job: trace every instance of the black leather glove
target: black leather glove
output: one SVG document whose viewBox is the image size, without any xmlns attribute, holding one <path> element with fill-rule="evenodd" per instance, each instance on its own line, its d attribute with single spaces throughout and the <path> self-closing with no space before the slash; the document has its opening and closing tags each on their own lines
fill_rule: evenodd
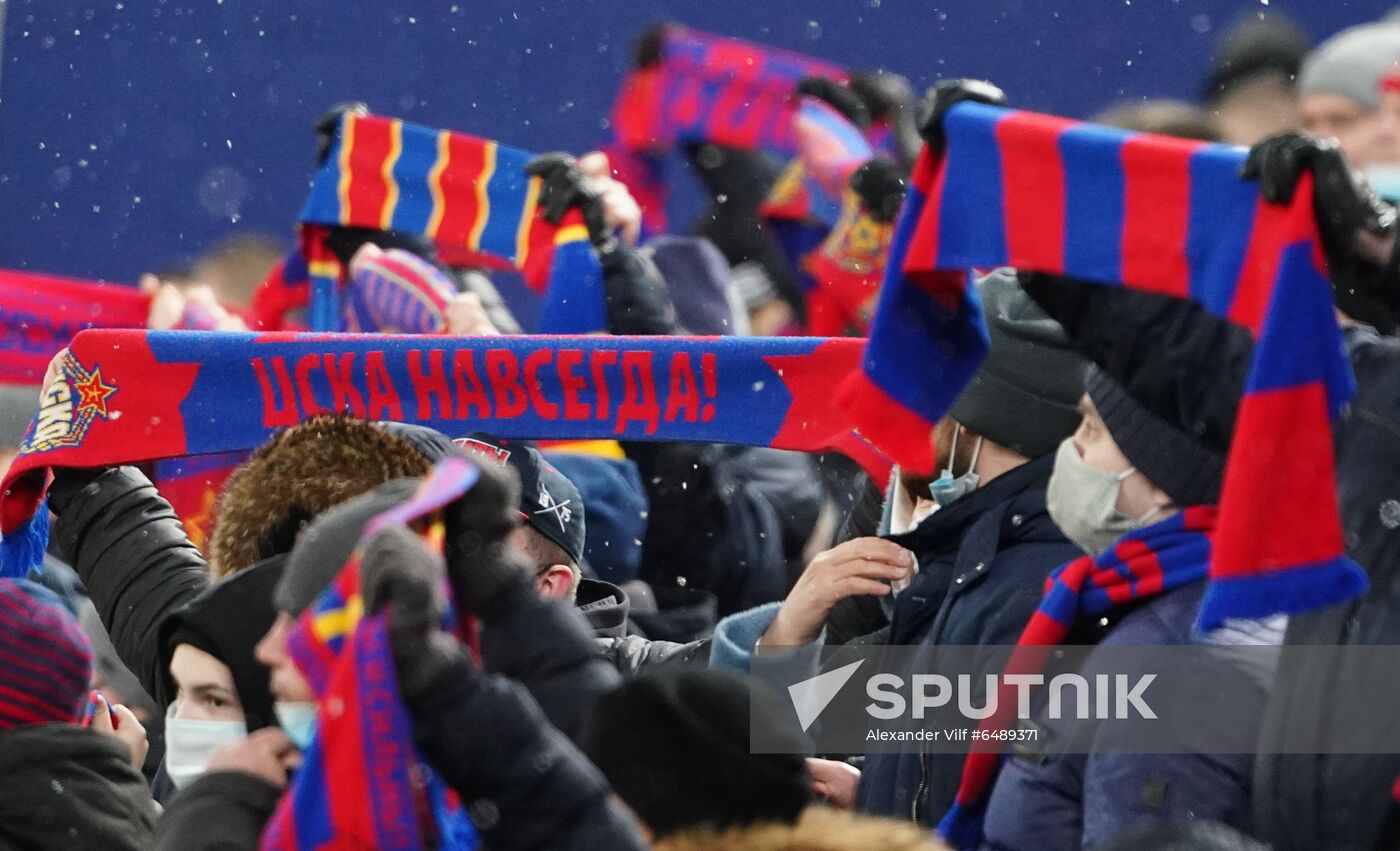
<svg viewBox="0 0 1400 851">
<path fill-rule="evenodd" d="M 872 122 L 883 121 L 889 125 L 893 138 L 896 155 L 901 166 L 907 170 L 912 167 L 922 143 L 915 120 L 915 107 L 913 90 L 907 78 L 895 73 L 881 70 L 872 72 L 864 71 L 851 72 L 849 88 L 860 97 L 870 111 Z"/>
<path fill-rule="evenodd" d="M 543 179 L 539 199 L 546 220 L 557 225 L 570 209 L 578 208 L 581 212 L 591 241 L 600 252 L 609 252 L 615 249 L 617 240 L 606 222 L 601 195 L 590 185 L 579 170 L 574 156 L 560 152 L 539 154 L 525 165 L 525 174 Z"/>
<path fill-rule="evenodd" d="M 1273 136 L 1252 147 L 1241 172 L 1243 178 L 1257 180 L 1261 195 L 1271 203 L 1287 203 L 1291 201 L 1299 179 L 1306 170 L 1314 174 L 1314 216 L 1323 245 L 1337 306 L 1350 317 L 1375 325 L 1386 334 L 1394 331 L 1396 310 L 1400 310 L 1400 252 L 1396 252 L 1397 224 L 1396 208 L 1380 199 L 1354 172 L 1334 139 L 1317 139 L 1290 133 Z"/>
<path fill-rule="evenodd" d="M 369 114 L 368 106 L 365 102 L 355 101 L 336 104 L 316 120 L 314 126 L 317 136 L 316 162 L 318 166 L 324 164 L 339 128 L 343 114 L 349 113 L 358 116 L 365 116 Z"/>
<path fill-rule="evenodd" d="M 420 538 L 403 526 L 391 526 L 377 534 L 367 545 L 360 563 L 361 585 L 367 612 L 374 613 L 387 609 L 388 630 L 400 691 L 406 697 L 423 693 L 442 673 L 461 661 L 464 651 L 460 644 L 441 628 L 447 604 L 443 594 L 444 564 L 427 550 Z"/>
<path fill-rule="evenodd" d="M 850 187 L 861 199 L 863 205 L 877 222 L 892 222 L 897 216 L 907 188 L 908 176 L 899 166 L 888 160 L 877 157 L 868 161 L 852 173 L 849 183 Z"/>
<path fill-rule="evenodd" d="M 810 76 L 801 80 L 796 87 L 796 94 L 818 98 L 834 108 L 860 129 L 864 130 L 869 127 L 871 119 L 870 111 L 860 96 L 850 89 L 828 78 L 819 76 Z"/>
<path fill-rule="evenodd" d="M 460 611 L 480 614 L 499 593 L 515 585 L 531 581 L 531 569 L 509 543 L 509 537 L 519 524 L 519 483 L 514 471 L 508 467 L 479 461 L 480 476 L 476 484 L 464 495 L 444 509 L 446 566 L 455 601 Z"/>
<path fill-rule="evenodd" d="M 926 92 L 921 108 L 920 133 L 931 152 L 936 156 L 942 156 L 945 144 L 945 138 L 942 122 L 949 108 L 958 103 L 970 101 L 997 106 L 1007 106 L 1007 100 L 1003 90 L 988 81 L 968 79 L 941 81 Z"/>
<path fill-rule="evenodd" d="M 636 68 L 646 68 L 654 65 L 662 61 L 668 25 L 663 23 L 657 23 L 646 28 L 639 36 L 634 46 L 633 63 Z"/>
</svg>

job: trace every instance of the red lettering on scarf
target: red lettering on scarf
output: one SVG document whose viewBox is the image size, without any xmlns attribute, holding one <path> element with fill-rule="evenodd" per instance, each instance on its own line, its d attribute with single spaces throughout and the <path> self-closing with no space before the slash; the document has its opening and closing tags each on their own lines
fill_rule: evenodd
<svg viewBox="0 0 1400 851">
<path fill-rule="evenodd" d="M 369 398 L 368 419 L 380 420 L 402 421 L 404 417 L 398 391 L 393 383 L 384 361 L 384 352 L 366 352 L 366 375 Z"/>
<path fill-rule="evenodd" d="M 415 349 L 408 352 L 408 370 L 417 400 L 417 419 L 422 420 L 433 420 L 433 396 L 437 399 L 440 419 L 448 419 L 452 417 L 453 409 L 452 399 L 443 367 L 444 356 L 441 350 L 429 350 L 428 355 L 428 367 L 426 372 L 422 369 L 423 352 Z"/>
<path fill-rule="evenodd" d="M 490 402 L 474 364 L 474 352 L 469 349 L 462 349 L 453 353 L 453 375 L 457 401 L 455 415 L 457 419 L 464 420 L 472 418 L 472 407 L 476 408 L 478 418 L 489 419 L 491 415 Z"/>
<path fill-rule="evenodd" d="M 262 423 L 265 428 L 291 426 L 297 424 L 300 420 L 291 379 L 283 356 L 271 357 L 271 366 L 276 375 L 279 393 L 274 392 L 263 358 L 251 358 L 251 364 L 261 392 L 263 407 Z"/>
<path fill-rule="evenodd" d="M 597 411 L 596 416 L 598 420 L 606 420 L 609 416 L 609 395 L 607 382 L 602 367 L 616 364 L 618 360 L 618 353 L 613 350 L 596 350 L 590 353 L 590 362 L 591 374 L 597 397 Z"/>
<path fill-rule="evenodd" d="M 302 407 L 307 417 L 330 412 L 320 405 L 315 396 L 311 381 L 310 372 L 320 368 L 320 357 L 314 354 L 307 354 L 298 359 L 295 369 L 296 386 L 301 400 Z"/>
<path fill-rule="evenodd" d="M 528 408 L 528 399 L 520 381 L 520 368 L 514 353 L 505 349 L 491 349 L 486 352 L 485 363 L 488 379 L 490 383 L 496 406 L 496 417 L 502 419 L 512 419 L 526 412 Z"/>
<path fill-rule="evenodd" d="M 718 397 L 717 385 L 717 355 L 709 352 L 701 355 L 703 389 L 704 395 L 712 401 Z M 716 413 L 715 405 L 710 402 L 706 402 L 701 409 L 701 421 L 706 422 L 712 421 Z"/>
<path fill-rule="evenodd" d="M 647 434 L 655 434 L 661 413 L 656 394 L 655 381 L 652 369 L 652 351 L 624 351 L 621 358 L 624 387 L 623 399 L 618 407 L 618 417 L 615 429 L 615 434 L 624 434 L 629 421 L 645 422 Z"/>
<path fill-rule="evenodd" d="M 578 392 L 587 388 L 587 380 L 573 373 L 574 368 L 582 364 L 584 357 L 583 351 L 576 349 L 563 349 L 558 352 L 556 364 L 564 400 L 563 407 L 565 420 L 587 420 L 591 415 L 590 405 L 579 401 Z"/>
<path fill-rule="evenodd" d="M 326 354 L 323 359 L 332 394 L 332 404 L 335 412 L 340 413 L 347 411 L 356 418 L 365 418 L 366 410 L 363 396 L 354 384 L 351 377 L 354 364 L 355 353 L 348 353 L 342 355 Z"/>
<path fill-rule="evenodd" d="M 693 373 L 689 352 L 678 352 L 672 356 L 670 363 L 669 391 L 664 416 L 665 422 L 674 422 L 678 414 L 684 411 L 686 422 L 694 422 L 699 418 L 700 400 L 697 382 Z"/>
<path fill-rule="evenodd" d="M 552 361 L 554 354 L 552 350 L 542 349 L 534 352 L 527 356 L 524 367 L 524 385 L 532 406 L 537 414 L 544 419 L 554 420 L 558 418 L 558 406 L 546 400 L 541 391 L 541 382 L 538 377 L 538 370 Z"/>
</svg>

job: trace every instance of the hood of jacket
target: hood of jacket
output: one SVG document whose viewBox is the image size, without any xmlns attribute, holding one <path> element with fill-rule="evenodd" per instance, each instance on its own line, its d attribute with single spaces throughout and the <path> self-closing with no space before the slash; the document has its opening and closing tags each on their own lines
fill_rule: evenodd
<svg viewBox="0 0 1400 851">
<path fill-rule="evenodd" d="M 885 851 L 946 851 L 946 846 L 931 836 L 929 832 L 909 823 L 845 812 L 814 805 L 807 808 L 795 825 L 771 823 L 731 828 L 723 831 L 702 828 L 683 830 L 652 843 L 654 851 L 729 851 L 740 848 L 750 851 L 848 851 L 852 849 L 881 849 Z"/>
<path fill-rule="evenodd" d="M 130 765 L 127 750 L 120 742 L 96 732 L 66 723 L 15 728 L 0 735 L 0 848 L 99 849 L 106 851 L 141 851 L 152 847 L 156 810 L 143 778 Z"/>
<path fill-rule="evenodd" d="M 619 586 L 600 580 L 584 578 L 580 580 L 575 604 L 598 638 L 621 638 L 628 634 L 627 626 L 630 604 L 627 595 Z"/>
</svg>

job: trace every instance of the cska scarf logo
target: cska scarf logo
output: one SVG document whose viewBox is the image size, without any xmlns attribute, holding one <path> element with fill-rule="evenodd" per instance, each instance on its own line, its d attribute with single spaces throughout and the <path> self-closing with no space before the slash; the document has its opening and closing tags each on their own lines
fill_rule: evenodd
<svg viewBox="0 0 1400 851">
<path fill-rule="evenodd" d="M 103 378 L 100 365 L 95 364 L 90 372 L 69 353 L 62 362 L 61 372 L 63 380 L 51 386 L 41 401 L 41 406 L 31 432 L 21 446 L 21 452 L 39 452 L 62 448 L 77 447 L 81 445 L 95 419 L 108 419 L 110 415 L 107 402 L 119 390 L 115 385 L 107 383 Z"/>
</svg>

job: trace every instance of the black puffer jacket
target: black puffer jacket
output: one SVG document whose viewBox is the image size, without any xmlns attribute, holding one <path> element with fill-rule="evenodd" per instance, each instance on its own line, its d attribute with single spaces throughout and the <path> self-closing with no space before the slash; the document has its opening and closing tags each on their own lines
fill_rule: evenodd
<svg viewBox="0 0 1400 851">
<path fill-rule="evenodd" d="M 91 598 L 121 660 L 139 679 L 142 686 L 163 708 L 171 700 L 162 672 L 166 658 L 160 643 L 161 626 L 168 615 L 193 600 L 210 585 L 205 558 L 189 540 L 175 512 L 141 471 L 126 466 L 99 470 L 57 469 L 49 494 L 49 507 L 58 517 L 51 535 L 51 552 L 74 568 Z"/>
<path fill-rule="evenodd" d="M 75 851 L 143 851 L 151 847 L 156 810 L 143 777 L 131 767 L 127 746 L 107 736 L 69 724 L 52 724 L 11 729 L 0 733 L 0 847 L 7 849 L 59 849 Z"/>
<path fill-rule="evenodd" d="M 1264 721 L 1261 755 L 1256 762 L 1254 811 L 1257 833 L 1281 851 L 1321 848 L 1375 849 L 1385 821 L 1393 806 L 1390 791 L 1400 773 L 1400 754 L 1377 753 L 1324 755 L 1267 753 L 1283 749 L 1296 733 L 1317 742 L 1322 731 L 1296 728 L 1310 719 L 1331 725 L 1336 714 L 1327 707 L 1346 707 L 1346 702 L 1375 695 L 1366 672 L 1350 665 L 1343 651 L 1334 660 L 1309 655 L 1309 664 L 1284 664 L 1279 671 Z M 1379 336 L 1365 326 L 1353 326 L 1344 334 L 1359 388 L 1336 432 L 1338 479 L 1341 515 L 1348 554 L 1367 571 L 1371 587 L 1362 599 L 1291 617 L 1284 644 L 1339 646 L 1400 644 L 1400 341 Z"/>
</svg>

